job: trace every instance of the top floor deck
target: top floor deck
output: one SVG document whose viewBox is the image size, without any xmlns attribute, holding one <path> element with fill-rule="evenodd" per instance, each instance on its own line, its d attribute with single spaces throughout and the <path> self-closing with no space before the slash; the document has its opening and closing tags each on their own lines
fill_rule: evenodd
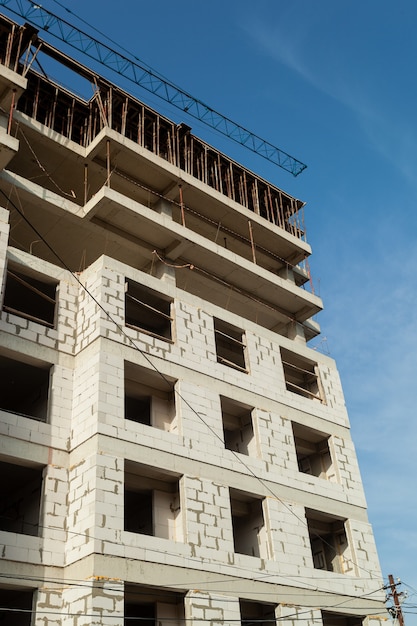
<svg viewBox="0 0 417 626">
<path fill-rule="evenodd" d="M 191 133 L 191 128 L 185 124 L 177 124 L 163 116 L 81 64 L 39 39 L 37 32 L 30 26 L 18 26 L 4 17 L 0 17 L 0 64 L 27 78 L 27 87 L 17 100 L 17 109 L 37 121 L 83 147 L 87 148 L 103 128 L 110 128 L 164 159 L 174 166 L 282 229 L 300 239 L 304 239 L 302 212 L 304 203 L 279 189 L 209 145 Z M 91 83 L 93 96 L 88 100 L 76 95 L 78 79 Z M 74 84 L 68 89 L 61 86 L 54 76 L 61 76 L 64 69 L 71 72 Z"/>
<path fill-rule="evenodd" d="M 192 135 L 189 128 L 168 120 L 75 61 L 38 39 L 36 32 L 0 17 L 0 170 L 0 190 L 9 209 L 13 245 L 55 263 L 50 246 L 60 250 L 72 272 L 91 265 L 102 253 L 144 271 L 154 272 L 156 259 L 174 272 L 177 286 L 233 311 L 281 334 L 287 334 L 289 325 L 303 324 L 306 340 L 316 336 L 320 329 L 310 320 L 322 307 L 320 299 L 306 290 L 310 276 L 305 262 L 312 250 L 304 238 L 302 222 L 302 203 L 244 168 Z M 75 82 L 83 80 L 94 87 L 94 96 L 87 101 L 50 78 L 48 59 L 63 80 L 66 69 Z M 39 244 L 30 227 L 21 217 L 17 205 L 23 207 L 25 216 L 49 237 L 49 247 Z M 39 67 L 49 69 L 42 74 L 32 68 L 40 59 Z M 192 268 L 193 272 L 180 272 L 183 267 Z"/>
</svg>

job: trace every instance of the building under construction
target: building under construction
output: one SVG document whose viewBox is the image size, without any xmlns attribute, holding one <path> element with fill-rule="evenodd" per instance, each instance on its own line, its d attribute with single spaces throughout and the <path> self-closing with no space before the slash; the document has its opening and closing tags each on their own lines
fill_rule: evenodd
<svg viewBox="0 0 417 626">
<path fill-rule="evenodd" d="M 10 626 L 78 624 L 165 626 L 281 623 L 285 626 L 364 626 L 385 621 L 383 584 L 335 361 L 306 346 L 320 332 L 314 317 L 323 306 L 311 288 L 307 260 L 311 250 L 305 239 L 302 203 L 197 138 L 187 125 L 174 123 L 94 72 L 42 40 L 35 28 L 0 17 L 0 311 L 1 545 L 0 614 Z M 77 80 L 90 82 L 92 97 L 88 100 L 76 95 Z M 73 89 L 56 79 L 64 74 L 76 78 Z"/>
</svg>

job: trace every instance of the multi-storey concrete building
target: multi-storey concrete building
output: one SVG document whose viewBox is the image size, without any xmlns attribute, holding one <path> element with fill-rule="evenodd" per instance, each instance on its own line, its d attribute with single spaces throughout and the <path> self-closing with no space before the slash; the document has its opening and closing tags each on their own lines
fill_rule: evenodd
<svg viewBox="0 0 417 626">
<path fill-rule="evenodd" d="M 384 614 L 382 580 L 335 361 L 306 346 L 320 331 L 313 317 L 322 306 L 310 288 L 305 262 L 310 253 L 302 228 L 302 203 L 197 139 L 184 124 L 176 125 L 99 76 L 37 39 L 35 30 L 0 19 L 0 219 L 0 322 L 1 412 L 0 613 L 10 625 L 158 624 L 263 624 L 349 626 L 379 622 Z M 88 102 L 54 80 L 59 63 L 70 76 L 94 85 L 94 95 Z M 36 61 L 28 50 L 41 46 Z"/>
</svg>

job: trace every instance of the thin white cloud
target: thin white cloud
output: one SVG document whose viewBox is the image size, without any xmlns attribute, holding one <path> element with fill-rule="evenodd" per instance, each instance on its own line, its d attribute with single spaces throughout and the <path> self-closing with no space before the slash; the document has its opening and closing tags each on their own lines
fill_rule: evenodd
<svg viewBox="0 0 417 626">
<path fill-rule="evenodd" d="M 417 404 L 417 336 L 413 312 L 417 307 L 417 291 L 413 288 L 417 263 L 417 244 L 405 225 L 397 223 L 406 213 L 387 203 L 386 207 L 371 206 L 366 224 L 359 224 L 358 229 L 368 228 L 368 233 L 352 228 L 347 245 L 339 235 L 329 237 L 326 244 L 329 258 L 337 258 L 337 268 L 325 263 L 325 276 L 321 276 L 329 296 L 326 308 L 320 320 L 341 373 L 368 501 L 370 518 L 373 523 L 384 574 L 393 573 L 416 585 L 413 554 L 417 547 L 414 461 L 417 432 L 416 408 Z M 294 14 L 287 13 L 278 25 L 252 16 L 245 33 L 266 56 L 294 73 L 308 85 L 350 113 L 364 137 L 357 149 L 371 148 L 416 189 L 417 131 L 407 120 L 388 111 L 383 100 L 373 90 L 374 82 L 353 73 L 357 68 L 338 62 L 336 49 L 333 58 L 326 58 L 322 47 L 317 54 L 311 54 L 314 45 L 321 46 L 310 17 L 294 21 Z M 363 190 L 364 212 L 372 201 L 372 189 Z M 342 224 L 347 225 L 338 215 L 329 229 L 338 232 Z M 343 197 L 338 206 L 343 212 L 353 198 Z M 344 110 L 336 109 L 343 121 Z M 407 194 L 398 194 L 400 203 Z"/>
<path fill-rule="evenodd" d="M 295 73 L 302 79 L 319 92 L 338 102 L 355 116 L 358 125 L 375 151 L 392 164 L 409 183 L 417 186 L 415 163 L 417 159 L 417 138 L 415 129 L 400 118 L 387 117 L 384 113 L 377 96 L 369 91 L 369 82 L 360 81 L 358 77 L 350 75 L 344 67 L 332 60 L 318 67 L 312 65 L 313 55 L 308 53 L 314 43 L 311 34 L 314 29 L 314 24 L 305 20 L 297 25 L 297 30 L 283 26 L 278 27 L 255 18 L 248 26 L 244 27 L 246 35 L 268 56 Z"/>
</svg>

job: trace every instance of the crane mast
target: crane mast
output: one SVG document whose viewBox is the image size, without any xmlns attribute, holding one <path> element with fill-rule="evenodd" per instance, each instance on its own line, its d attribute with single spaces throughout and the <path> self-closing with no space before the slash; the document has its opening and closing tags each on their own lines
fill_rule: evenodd
<svg viewBox="0 0 417 626">
<path fill-rule="evenodd" d="M 135 61 L 109 47 L 43 7 L 32 0 L 0 0 L 0 4 L 14 14 L 24 19 L 33 26 L 39 28 L 128 80 L 210 127 L 295 176 L 299 175 L 307 166 L 302 162 L 223 115 L 150 69 L 136 59 Z"/>
</svg>

